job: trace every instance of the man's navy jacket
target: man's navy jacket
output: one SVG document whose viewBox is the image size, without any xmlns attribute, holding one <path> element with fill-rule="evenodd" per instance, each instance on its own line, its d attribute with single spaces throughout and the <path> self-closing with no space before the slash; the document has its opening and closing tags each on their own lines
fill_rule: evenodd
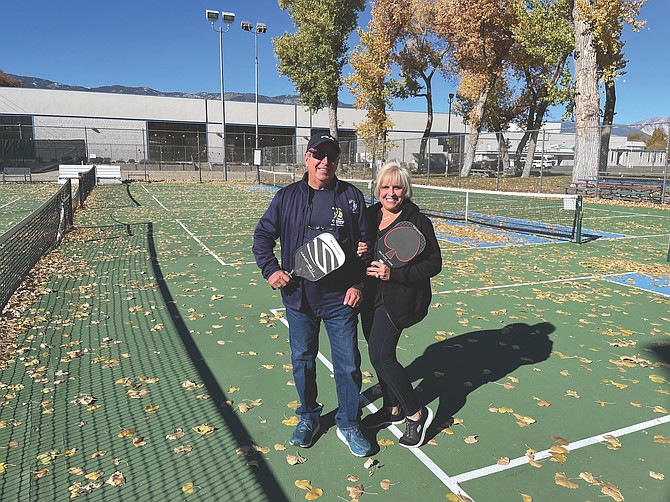
<svg viewBox="0 0 670 502">
<path fill-rule="evenodd" d="M 303 179 L 278 191 L 255 229 L 252 251 L 263 276 L 267 281 L 272 274 L 281 269 L 289 272 L 294 269 L 294 253 L 303 243 L 308 208 L 310 204 L 312 191 L 307 183 L 307 173 Z M 365 200 L 363 194 L 351 184 L 335 178 L 335 204 L 341 210 L 344 221 L 344 226 L 334 228 L 334 234 L 346 255 L 345 263 L 342 267 L 320 281 L 325 281 L 329 289 L 334 288 L 341 291 L 342 301 L 347 290 L 354 286 L 362 291 L 366 265 L 370 262 L 371 251 L 359 259 L 356 252 L 359 241 L 366 242 L 371 250 L 373 246 L 374 232 L 369 225 L 365 213 Z M 302 307 L 303 297 L 302 279 L 295 279 L 281 290 L 284 306 L 297 310 Z M 281 265 L 273 252 L 278 238 L 281 245 Z"/>
</svg>

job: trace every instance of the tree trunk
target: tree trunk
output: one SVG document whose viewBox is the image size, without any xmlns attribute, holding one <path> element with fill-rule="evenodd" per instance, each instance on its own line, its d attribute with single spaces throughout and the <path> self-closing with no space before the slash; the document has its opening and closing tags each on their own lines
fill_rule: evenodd
<svg viewBox="0 0 670 502">
<path fill-rule="evenodd" d="M 482 118 L 484 114 L 485 105 L 488 97 L 489 91 L 492 85 L 490 85 L 483 89 L 477 102 L 470 115 L 471 132 L 467 134 L 464 156 L 464 162 L 461 171 L 461 176 L 468 176 L 472 167 L 474 161 L 478 140 L 482 125 Z"/>
<path fill-rule="evenodd" d="M 575 106 L 576 128 L 574 163 L 572 181 L 597 177 L 600 148 L 599 113 L 599 103 L 596 49 L 593 30 L 583 18 L 579 11 L 579 2 L 575 2 L 573 10 L 573 16 L 575 23 L 575 51 L 574 55 L 575 65 Z"/>
<path fill-rule="evenodd" d="M 330 105 L 328 109 L 329 127 L 330 133 L 334 138 L 338 139 L 338 111 L 337 104 L 333 105 Z"/>
<path fill-rule="evenodd" d="M 607 170 L 610 140 L 614 115 L 616 100 L 615 81 L 609 81 L 605 83 L 605 102 L 603 118 L 603 125 L 601 131 L 600 147 L 599 170 L 600 173 L 605 173 Z"/>
<path fill-rule="evenodd" d="M 433 111 L 433 107 L 431 87 L 431 81 L 424 76 L 424 82 L 426 90 L 425 96 L 427 104 L 427 119 L 425 129 L 421 140 L 420 149 L 420 157 L 421 161 L 426 161 L 424 162 L 430 172 L 431 163 L 431 159 L 426 157 L 427 144 L 430 138 L 434 116 Z"/>
<path fill-rule="evenodd" d="M 527 149 L 525 157 L 525 162 L 522 173 L 522 177 L 528 178 L 530 175 L 535 154 L 537 147 L 538 137 L 539 133 L 538 129 L 532 129 L 529 133 L 527 144 Z"/>
</svg>

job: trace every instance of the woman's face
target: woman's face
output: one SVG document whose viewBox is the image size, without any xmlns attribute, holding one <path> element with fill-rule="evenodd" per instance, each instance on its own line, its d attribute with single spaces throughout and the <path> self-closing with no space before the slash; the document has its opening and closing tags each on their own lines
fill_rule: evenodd
<svg viewBox="0 0 670 502">
<path fill-rule="evenodd" d="M 395 176 L 388 176 L 382 180 L 380 188 L 380 200 L 383 208 L 391 212 L 396 212 L 400 210 L 400 207 L 404 199 L 404 189 L 399 184 L 399 182 Z"/>
</svg>

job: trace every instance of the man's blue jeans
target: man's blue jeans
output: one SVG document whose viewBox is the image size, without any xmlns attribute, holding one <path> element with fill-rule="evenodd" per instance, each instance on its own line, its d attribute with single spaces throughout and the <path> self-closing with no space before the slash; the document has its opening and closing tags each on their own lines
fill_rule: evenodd
<svg viewBox="0 0 670 502">
<path fill-rule="evenodd" d="M 319 337 L 320 321 L 324 323 L 331 347 L 331 354 L 339 409 L 334 419 L 339 428 L 344 429 L 358 426 L 360 422 L 359 396 L 362 382 L 360 367 L 361 358 L 357 343 L 357 311 L 346 305 L 338 305 L 330 307 L 312 309 L 305 307 L 300 311 L 287 308 L 286 313 L 289 326 L 289 339 L 293 369 L 293 376 L 301 405 L 295 412 L 303 419 L 318 422 L 322 408 L 317 401 L 316 360 L 319 349 Z"/>
</svg>

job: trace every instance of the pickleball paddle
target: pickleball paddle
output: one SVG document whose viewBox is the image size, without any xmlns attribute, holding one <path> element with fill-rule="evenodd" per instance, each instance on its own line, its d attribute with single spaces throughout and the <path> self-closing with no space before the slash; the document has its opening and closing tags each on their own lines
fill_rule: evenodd
<svg viewBox="0 0 670 502">
<path fill-rule="evenodd" d="M 341 247 L 333 235 L 328 233 L 323 233 L 318 235 L 310 241 L 297 249 L 294 255 L 294 269 L 289 274 L 290 277 L 297 276 L 313 282 L 317 281 L 341 267 L 345 261 L 345 254 Z"/>
<path fill-rule="evenodd" d="M 392 268 L 400 268 L 408 263 L 425 249 L 426 241 L 424 236 L 414 224 L 408 221 L 399 221 L 384 235 L 384 238 L 378 243 L 378 260 Z"/>
</svg>

